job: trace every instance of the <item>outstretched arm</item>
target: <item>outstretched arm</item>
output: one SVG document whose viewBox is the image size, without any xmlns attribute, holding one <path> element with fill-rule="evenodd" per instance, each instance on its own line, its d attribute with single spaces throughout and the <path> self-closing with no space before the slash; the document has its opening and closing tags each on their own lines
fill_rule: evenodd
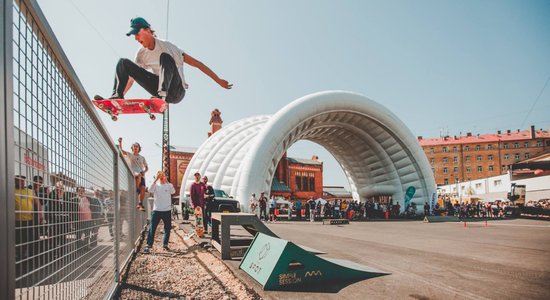
<svg viewBox="0 0 550 300">
<path fill-rule="evenodd" d="M 197 68 L 210 77 L 222 87 L 226 89 L 231 89 L 233 85 L 231 84 L 226 80 L 222 79 L 209 68 L 201 62 L 202 61 L 197 60 L 188 54 L 184 54 L 183 56 L 184 62 L 192 66 Z"/>
<path fill-rule="evenodd" d="M 123 138 L 119 137 L 118 141 L 119 145 L 118 143 L 119 150 L 124 154 L 122 155 L 127 155 L 128 153 L 128 152 L 123 150 L 122 145 L 122 139 Z"/>
</svg>

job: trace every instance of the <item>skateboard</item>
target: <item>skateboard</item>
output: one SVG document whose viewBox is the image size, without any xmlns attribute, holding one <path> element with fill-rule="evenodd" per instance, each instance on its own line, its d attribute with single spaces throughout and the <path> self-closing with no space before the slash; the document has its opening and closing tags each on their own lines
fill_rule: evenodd
<svg viewBox="0 0 550 300">
<path fill-rule="evenodd" d="M 201 207 L 200 206 L 196 206 L 194 211 L 195 219 L 195 229 L 196 235 L 200 238 L 204 237 L 203 215 L 203 212 Z"/>
<path fill-rule="evenodd" d="M 152 121 L 156 119 L 155 113 L 163 113 L 169 105 L 165 101 L 159 98 L 143 99 L 104 99 L 100 96 L 95 96 L 92 102 L 101 110 L 110 115 L 113 121 L 117 121 L 120 114 L 140 114 L 147 113 Z"/>
</svg>

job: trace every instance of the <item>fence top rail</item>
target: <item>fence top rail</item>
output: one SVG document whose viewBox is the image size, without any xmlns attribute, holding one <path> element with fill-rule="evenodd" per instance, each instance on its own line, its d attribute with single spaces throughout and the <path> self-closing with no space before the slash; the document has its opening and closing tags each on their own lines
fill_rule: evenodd
<svg viewBox="0 0 550 300">
<path fill-rule="evenodd" d="M 92 104 L 89 97 L 67 57 L 48 22 L 38 4 L 36 0 L 17 0 L 17 2 L 21 3 L 20 8 L 21 10 L 29 13 L 34 20 L 37 27 L 47 44 L 47 48 L 51 49 L 52 53 L 50 53 L 55 59 L 59 66 L 66 75 L 66 79 L 75 90 L 77 97 L 81 104 L 86 110 L 94 124 L 97 126 L 104 139 L 108 141 L 108 146 L 114 151 L 118 150 L 116 149 L 113 139 L 107 131 L 103 123 L 99 117 Z"/>
<path fill-rule="evenodd" d="M 122 157 L 121 153 L 117 149 L 111 136 L 108 132 L 91 102 L 89 97 L 67 57 L 42 11 L 36 0 L 17 0 L 17 2 L 21 3 L 20 8 L 21 10 L 29 13 L 34 20 L 37 27 L 47 44 L 47 48 L 51 49 L 52 53 L 50 53 L 55 59 L 59 66 L 66 75 L 66 79 L 75 90 L 78 100 L 85 109 L 92 121 L 97 127 L 99 131 L 109 146 L 114 152 L 118 152 L 118 156 Z M 131 170 L 126 160 L 122 159 L 128 170 Z"/>
</svg>

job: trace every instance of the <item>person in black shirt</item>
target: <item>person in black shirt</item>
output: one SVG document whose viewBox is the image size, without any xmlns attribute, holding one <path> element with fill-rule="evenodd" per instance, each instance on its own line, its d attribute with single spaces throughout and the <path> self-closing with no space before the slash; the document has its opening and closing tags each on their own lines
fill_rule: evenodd
<svg viewBox="0 0 550 300">
<path fill-rule="evenodd" d="M 212 186 L 208 184 L 208 177 L 204 175 L 203 180 L 204 185 L 205 184 L 206 188 L 204 200 L 205 202 L 205 209 L 204 216 L 206 221 L 210 224 L 211 224 L 211 220 L 212 212 L 214 206 L 215 196 L 214 190 Z M 209 232 L 208 231 L 206 226 L 205 229 L 205 233 Z"/>
</svg>

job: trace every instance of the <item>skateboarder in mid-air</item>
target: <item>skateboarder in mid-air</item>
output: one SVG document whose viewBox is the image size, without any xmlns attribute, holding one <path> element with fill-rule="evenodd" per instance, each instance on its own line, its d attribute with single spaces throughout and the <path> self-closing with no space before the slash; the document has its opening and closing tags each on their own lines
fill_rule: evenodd
<svg viewBox="0 0 550 300">
<path fill-rule="evenodd" d="M 183 68 L 184 63 L 197 68 L 210 77 L 222 87 L 226 89 L 231 89 L 232 85 L 226 80 L 222 79 L 208 67 L 185 52 L 170 42 L 156 38 L 154 30 L 152 30 L 150 25 L 144 18 L 138 17 L 131 20 L 131 30 L 126 34 L 127 36 L 134 35 L 136 40 L 143 46 L 138 51 L 134 62 L 128 59 L 120 59 L 116 67 L 116 73 L 113 93 L 109 99 L 123 99 L 125 94 L 131 87 L 135 81 L 151 94 L 153 97 L 160 98 L 169 103 L 178 103 L 185 97 L 185 91 L 188 87 L 184 77 Z M 102 100 L 102 97 L 95 95 L 94 100 Z"/>
</svg>

